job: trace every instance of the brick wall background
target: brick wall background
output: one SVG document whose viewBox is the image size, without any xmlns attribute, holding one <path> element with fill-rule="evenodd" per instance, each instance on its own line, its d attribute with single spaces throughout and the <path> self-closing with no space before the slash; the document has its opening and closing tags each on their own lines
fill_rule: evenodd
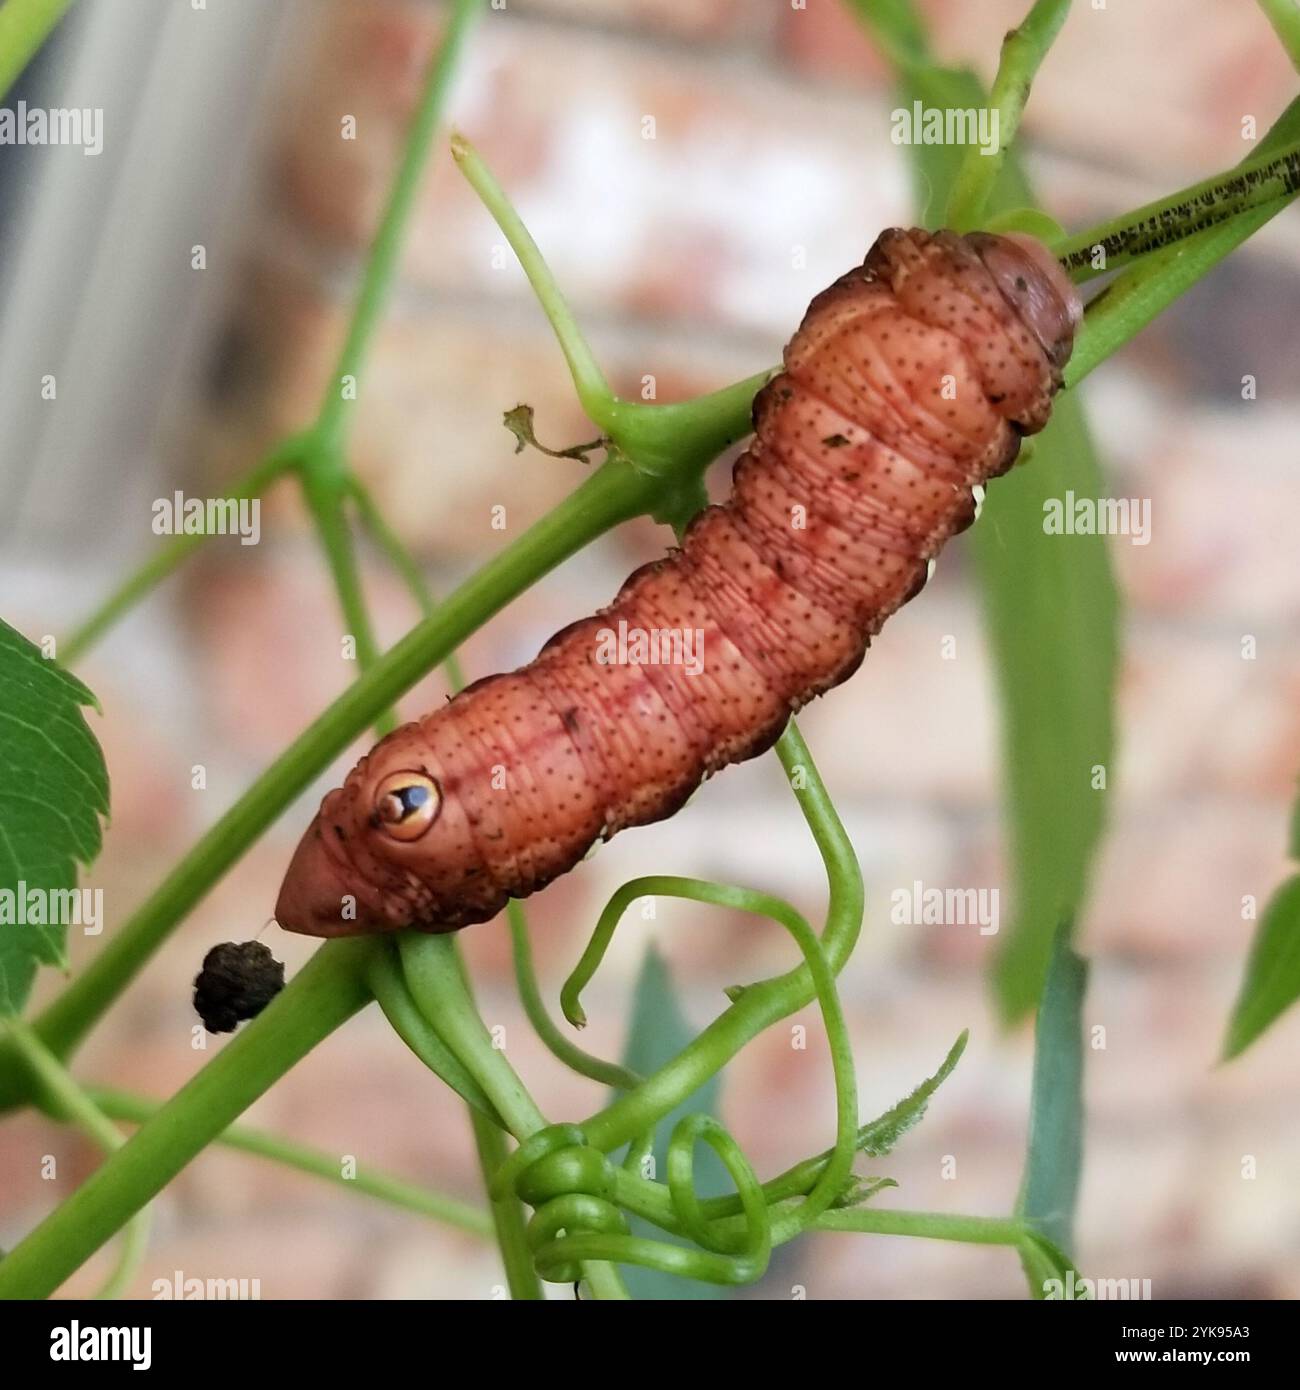
<svg viewBox="0 0 1300 1390">
<path fill-rule="evenodd" d="M 1279 882 L 1300 750 L 1300 563 L 1296 550 L 1300 236 L 1290 212 L 1087 383 L 1087 404 L 1116 495 L 1152 499 L 1151 545 L 1114 541 L 1128 618 L 1111 826 L 1082 940 L 1094 968 L 1085 1017 L 1108 1041 L 1088 1058 L 1088 1152 L 1076 1255 L 1088 1274 L 1151 1279 L 1156 1295 L 1300 1297 L 1300 1126 L 1295 1075 L 1300 1015 L 1292 1015 L 1231 1068 L 1214 1064 L 1251 931 L 1239 903 Z M 858 259 L 881 226 L 909 220 L 907 179 L 882 66 L 832 0 L 508 0 L 474 34 L 453 102 L 454 121 L 476 141 L 533 231 L 618 388 L 655 376 L 660 400 L 711 390 L 773 362 L 811 295 Z M 1005 871 L 991 679 L 963 543 L 955 543 L 922 600 L 895 619 L 856 681 L 800 721 L 853 836 L 867 877 L 868 925 L 841 984 L 857 1049 L 863 1115 L 881 1111 L 932 1070 L 962 1027 L 973 1030 L 965 1061 L 895 1157 L 875 1165 L 902 1183 L 882 1203 L 1001 1215 L 1014 1203 L 1024 1149 L 1031 1037 L 998 1031 L 983 978 L 994 941 L 969 928 L 891 926 L 888 895 L 900 885 L 999 885 Z M 207 495 L 314 412 L 443 7 L 422 0 L 336 0 L 297 8 L 267 90 L 262 151 L 219 310 L 207 325 L 209 371 L 164 452 L 171 485 Z M 100 868 L 112 926 L 355 672 L 339 658 L 337 610 L 299 504 L 276 493 L 256 548 L 221 540 L 82 663 L 101 700 L 115 811 Z M 499 413 L 522 399 L 536 406 L 539 437 L 563 444 L 589 436 L 553 340 L 498 232 L 455 172 L 443 145 L 426 184 L 398 295 L 376 345 L 354 431 L 356 465 L 443 591 L 566 494 L 582 465 L 514 452 Z M 1082 0 L 1037 81 L 1026 129 L 1045 206 L 1076 228 L 1241 159 L 1244 115 L 1266 128 L 1294 91 L 1295 75 L 1254 7 L 1190 0 L 1094 7 Z M 167 1275 L 260 1277 L 264 1297 L 488 1297 L 499 1267 L 489 1246 L 251 1158 L 212 1150 L 168 1188 L 136 1293 Z M 697 874 L 767 887 L 819 918 L 821 868 L 773 760 L 730 771 L 671 822 L 623 837 L 531 905 L 538 965 L 551 1001 L 610 891 L 638 872 Z M 251 1112 L 256 1121 L 469 1197 L 479 1187 L 462 1107 L 401 1048 L 373 1009 L 328 1041 Z M 207 947 L 262 925 L 297 833 L 350 752 L 193 914 L 79 1056 L 77 1074 L 165 1096 L 206 1060 L 190 1048 L 189 984 Z M 638 962 L 652 938 L 668 959 L 693 1022 L 715 1016 L 724 984 L 777 969 L 791 958 L 782 934 L 747 920 L 676 904 L 627 927 L 588 998 L 587 1047 L 616 1055 Z M 894 1239 L 822 1235 L 782 1249 L 755 1296 L 1020 1297 L 1024 1282 L 1009 1252 Z M 778 1026 L 725 1071 L 722 1116 L 764 1174 L 830 1142 L 832 1084 L 816 1018 L 805 1050 Z M 624 527 L 529 593 L 464 649 L 471 675 L 524 661 L 551 631 L 603 601 L 666 537 L 647 523 Z M 463 936 L 488 1019 L 506 1025 L 510 1056 L 551 1116 L 574 1117 L 599 1104 L 599 1089 L 566 1073 L 533 1039 L 517 1005 L 503 922 Z M 0 1127 L 5 1246 L 91 1171 L 96 1157 L 71 1133 L 26 1115 Z M 71 581 L 86 559 L 55 547 L 31 561 L 12 622 L 65 632 L 101 591 Z M 1024 0 L 925 3 L 944 55 L 992 72 L 1001 33 L 1024 12 Z M 398 637 L 416 615 L 375 558 L 365 574 L 385 640 Z M 142 557 L 155 541 L 137 508 L 103 520 Z M 292 972 L 313 945 L 270 933 Z M 432 677 L 403 703 L 414 714 L 441 696 Z M 103 1255 L 68 1286 L 84 1294 L 104 1272 Z M 60 1156 L 59 1180 L 40 1180 L 43 1153 Z M 1241 400 L 1242 374 L 1258 376 L 1258 400 Z M 208 790 L 189 790 L 196 762 L 208 767 Z M 339 139 L 342 114 L 356 116 L 358 139 Z M 956 635 L 958 660 L 941 660 L 942 636 Z M 1245 633 L 1258 637 L 1258 659 L 1240 659 Z M 489 524 L 497 503 L 508 507 L 505 535 Z"/>
</svg>

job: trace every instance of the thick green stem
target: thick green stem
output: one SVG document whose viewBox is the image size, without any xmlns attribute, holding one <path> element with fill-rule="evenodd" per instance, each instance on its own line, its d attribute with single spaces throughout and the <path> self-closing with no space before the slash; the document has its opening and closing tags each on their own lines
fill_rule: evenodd
<svg viewBox="0 0 1300 1390">
<path fill-rule="evenodd" d="M 371 999 L 365 984 L 365 965 L 376 944 L 371 939 L 346 939 L 324 944 L 274 1001 L 218 1054 L 69 1198 L 0 1261 L 0 1298 L 44 1298 L 50 1294 L 284 1073 Z"/>
</svg>

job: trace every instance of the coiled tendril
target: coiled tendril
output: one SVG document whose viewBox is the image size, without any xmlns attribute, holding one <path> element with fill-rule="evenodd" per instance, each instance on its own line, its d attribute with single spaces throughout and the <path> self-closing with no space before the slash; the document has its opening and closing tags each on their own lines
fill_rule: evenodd
<svg viewBox="0 0 1300 1390">
<path fill-rule="evenodd" d="M 527 1138 L 503 1164 L 491 1182 L 490 1193 L 497 1201 L 511 1191 L 535 1210 L 527 1230 L 538 1276 L 555 1283 L 578 1280 L 583 1260 L 634 1264 L 720 1284 L 743 1284 L 759 1279 L 766 1269 L 772 1248 L 771 1218 L 761 1185 L 739 1146 L 717 1121 L 703 1114 L 684 1116 L 674 1128 L 668 1147 L 668 1193 L 678 1227 L 702 1248 L 695 1249 L 630 1234 L 623 1211 L 615 1200 L 620 1171 L 607 1155 L 589 1145 L 581 1128 L 571 1124 L 552 1125 Z M 707 1143 L 717 1154 L 735 1185 L 744 1223 L 706 1218 L 694 1189 L 694 1156 L 697 1142 Z"/>
</svg>

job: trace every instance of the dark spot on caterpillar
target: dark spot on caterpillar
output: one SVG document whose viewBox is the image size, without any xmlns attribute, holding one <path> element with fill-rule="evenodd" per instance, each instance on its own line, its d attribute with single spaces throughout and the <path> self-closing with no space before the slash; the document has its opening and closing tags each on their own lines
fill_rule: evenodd
<svg viewBox="0 0 1300 1390">
<path fill-rule="evenodd" d="M 207 1031 L 214 1034 L 232 1032 L 240 1022 L 257 1016 L 284 986 L 284 965 L 273 958 L 269 948 L 256 940 L 241 943 L 227 942 L 213 947 L 204 958 L 201 970 L 194 982 L 193 1004 Z"/>
<path fill-rule="evenodd" d="M 822 441 L 823 445 L 829 448 L 841 448 L 850 444 L 850 440 L 844 435 L 839 433 L 835 433 L 825 437 Z"/>
</svg>

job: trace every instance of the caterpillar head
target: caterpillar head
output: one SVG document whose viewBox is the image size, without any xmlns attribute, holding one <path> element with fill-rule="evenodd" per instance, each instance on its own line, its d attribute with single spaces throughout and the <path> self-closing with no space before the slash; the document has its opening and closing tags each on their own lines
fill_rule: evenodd
<svg viewBox="0 0 1300 1390">
<path fill-rule="evenodd" d="M 284 929 L 316 936 L 334 936 L 393 930 L 415 923 L 438 925 L 435 906 L 429 884 L 438 882 L 440 861 L 463 862 L 465 846 L 459 841 L 455 814 L 443 818 L 445 801 L 438 771 L 419 755 L 414 739 L 399 730 L 359 763 L 342 786 L 327 795 L 292 858 L 277 901 L 275 918 Z"/>
<path fill-rule="evenodd" d="M 1032 236 L 1018 233 L 1001 234 L 972 233 L 965 240 L 978 255 L 1002 295 L 1034 335 L 1052 366 L 1059 370 L 1069 358 L 1083 313 L 1082 301 L 1076 288 L 1045 245 Z"/>
</svg>

